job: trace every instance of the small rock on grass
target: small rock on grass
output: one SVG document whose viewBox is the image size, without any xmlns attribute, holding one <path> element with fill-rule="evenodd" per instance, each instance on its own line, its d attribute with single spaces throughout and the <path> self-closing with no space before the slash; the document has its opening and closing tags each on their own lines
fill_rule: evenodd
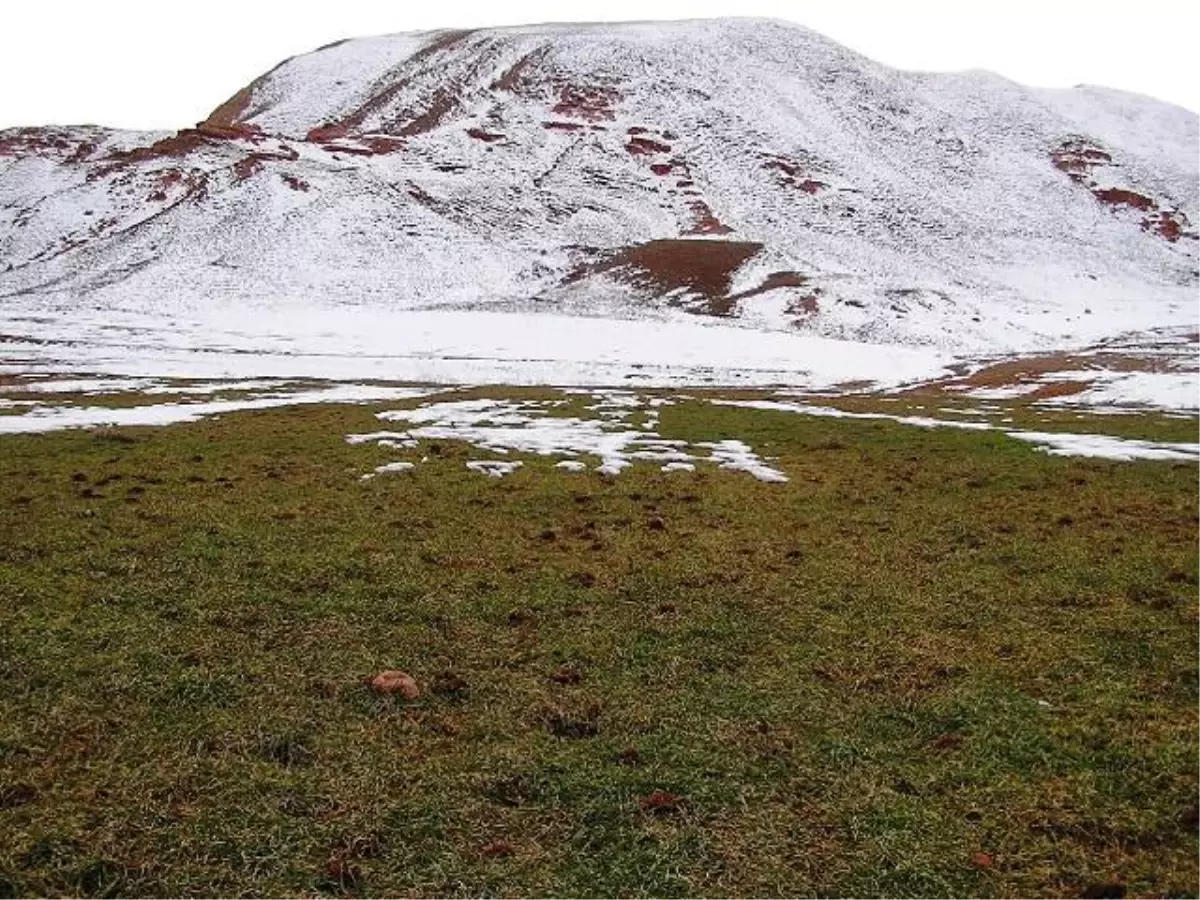
<svg viewBox="0 0 1200 900">
<path fill-rule="evenodd" d="M 683 801 L 682 797 L 660 789 L 656 789 L 645 797 L 639 799 L 638 804 L 642 810 L 651 813 L 663 814 L 673 812 L 679 809 Z"/>
<path fill-rule="evenodd" d="M 971 859 L 971 863 L 974 867 L 982 869 L 990 869 L 994 864 L 993 859 L 989 854 L 982 852 L 977 852 L 972 854 Z"/>
<path fill-rule="evenodd" d="M 490 858 L 502 858 L 512 856 L 514 851 L 513 847 L 505 841 L 497 840 L 489 843 L 481 848 L 480 853 L 484 856 Z"/>
<path fill-rule="evenodd" d="M 576 684 L 582 681 L 583 677 L 581 672 L 575 667 L 568 665 L 564 665 L 549 676 L 550 680 L 558 684 L 567 685 Z"/>
<path fill-rule="evenodd" d="M 380 673 L 371 680 L 371 686 L 378 692 L 384 694 L 399 694 L 403 699 L 410 700 L 417 699 L 420 695 L 420 689 L 415 679 L 407 673 L 399 670 L 388 670 Z"/>
</svg>

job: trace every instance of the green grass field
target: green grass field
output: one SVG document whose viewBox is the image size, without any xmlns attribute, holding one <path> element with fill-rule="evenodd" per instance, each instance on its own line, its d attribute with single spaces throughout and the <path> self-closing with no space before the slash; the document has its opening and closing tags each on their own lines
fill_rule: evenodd
<svg viewBox="0 0 1200 900">
<path fill-rule="evenodd" d="M 664 437 L 744 439 L 791 477 L 781 485 L 711 468 L 666 474 L 641 463 L 614 479 L 564 472 L 540 457 L 499 481 L 466 471 L 463 461 L 481 455 L 454 441 L 422 446 L 430 459 L 413 474 L 358 480 L 396 455 L 342 437 L 379 428 L 373 412 L 406 404 L 282 409 L 162 428 L 0 437 L 0 896 L 43 895 L 878 895 L 1195 896 L 1197 892 L 1197 466 L 1193 463 L 1115 463 L 1051 457 L 999 434 L 917 429 L 886 422 L 829 420 L 687 402 L 661 410 Z M 411 672 L 423 691 L 415 701 L 377 695 L 366 682 L 384 668 Z M 1195 434 L 1195 423 L 1149 420 L 1146 435 Z"/>
</svg>

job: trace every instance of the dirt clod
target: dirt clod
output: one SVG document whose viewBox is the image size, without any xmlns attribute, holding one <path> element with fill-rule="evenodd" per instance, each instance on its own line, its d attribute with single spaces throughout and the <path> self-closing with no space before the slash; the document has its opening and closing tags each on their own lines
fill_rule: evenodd
<svg viewBox="0 0 1200 900">
<path fill-rule="evenodd" d="M 656 789 L 648 795 L 638 800 L 639 807 L 646 812 L 654 814 L 665 814 L 677 811 L 682 804 L 684 798 L 661 789 Z"/>
<path fill-rule="evenodd" d="M 378 692 L 384 694 L 399 694 L 403 699 L 410 700 L 417 699 L 420 695 L 421 691 L 415 679 L 407 673 L 399 670 L 387 670 L 376 675 L 371 681 L 371 686 Z"/>
</svg>

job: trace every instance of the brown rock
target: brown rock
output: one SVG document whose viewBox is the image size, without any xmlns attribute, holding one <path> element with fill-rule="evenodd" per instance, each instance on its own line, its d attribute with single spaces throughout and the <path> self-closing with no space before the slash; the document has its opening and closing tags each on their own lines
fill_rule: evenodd
<svg viewBox="0 0 1200 900">
<path fill-rule="evenodd" d="M 676 811 L 682 803 L 682 798 L 669 792 L 656 788 L 651 794 L 637 801 L 642 810 L 653 813 L 667 813 Z"/>
<path fill-rule="evenodd" d="M 971 863 L 974 867 L 984 869 L 993 867 L 993 859 L 989 854 L 982 852 L 977 852 L 972 854 L 971 859 Z"/>
<path fill-rule="evenodd" d="M 583 680 L 582 673 L 573 666 L 565 665 L 560 668 L 550 675 L 550 680 L 558 684 L 576 684 Z"/>
<path fill-rule="evenodd" d="M 501 840 L 497 840 L 489 843 L 482 847 L 480 851 L 483 856 L 491 858 L 506 857 L 513 855 L 514 851 L 512 846 L 508 843 Z"/>
<path fill-rule="evenodd" d="M 410 700 L 417 699 L 420 695 L 420 689 L 416 681 L 411 675 L 399 670 L 390 670 L 379 673 L 371 681 L 371 686 L 378 692 L 384 694 L 399 694 L 403 699 Z"/>
</svg>

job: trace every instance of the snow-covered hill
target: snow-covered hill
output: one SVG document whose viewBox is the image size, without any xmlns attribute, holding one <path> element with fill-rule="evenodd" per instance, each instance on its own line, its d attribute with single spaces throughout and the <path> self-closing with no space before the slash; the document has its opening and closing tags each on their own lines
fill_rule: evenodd
<svg viewBox="0 0 1200 900">
<path fill-rule="evenodd" d="M 651 24 L 545 26 L 411 34 L 342 42 L 284 62 L 222 105 L 202 124 L 174 135 L 123 133 L 88 126 L 0 131 L 0 328 L 9 365 L 73 362 L 109 371 L 310 374 L 456 380 L 612 380 L 650 368 L 669 381 L 696 376 L 783 382 L 840 378 L 930 375 L 954 355 L 1033 351 L 1085 345 L 1124 332 L 1197 324 L 1198 119 L 1187 110 L 1108 89 L 1034 90 L 984 72 L 925 74 L 887 69 L 799 26 L 773 21 L 735 19 Z"/>
</svg>

